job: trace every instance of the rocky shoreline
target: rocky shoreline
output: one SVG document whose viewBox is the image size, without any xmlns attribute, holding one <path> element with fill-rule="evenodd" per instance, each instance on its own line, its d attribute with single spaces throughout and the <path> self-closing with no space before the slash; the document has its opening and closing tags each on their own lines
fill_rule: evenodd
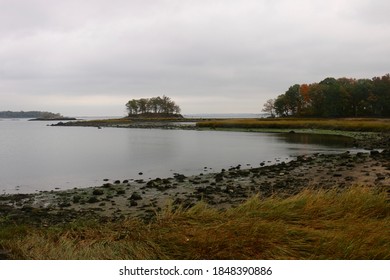
<svg viewBox="0 0 390 280">
<path fill-rule="evenodd" d="M 136 217 L 149 222 L 165 207 L 190 207 L 199 201 L 203 201 L 221 210 L 236 206 L 255 194 L 266 197 L 273 195 L 288 196 L 297 193 L 306 188 L 344 188 L 356 185 L 362 185 L 383 188 L 390 193 L 390 150 L 386 149 L 381 151 L 373 150 L 362 153 L 352 154 L 348 152 L 336 155 L 318 154 L 299 157 L 295 160 L 267 166 L 265 162 L 260 163 L 261 167 L 253 168 L 238 166 L 215 173 L 202 174 L 187 177 L 181 174 L 177 174 L 170 178 L 157 178 L 149 181 L 139 180 L 128 180 L 122 181 L 105 179 L 100 186 L 60 191 L 41 192 L 37 194 L 26 194 L 0 195 L 0 223 L 26 223 L 38 226 L 47 226 L 75 221 L 80 218 L 108 220 L 116 220 L 128 217 Z"/>
</svg>

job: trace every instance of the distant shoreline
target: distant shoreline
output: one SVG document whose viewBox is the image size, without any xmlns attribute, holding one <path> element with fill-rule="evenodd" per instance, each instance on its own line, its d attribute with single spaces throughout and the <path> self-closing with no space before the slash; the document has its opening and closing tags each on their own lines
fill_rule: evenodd
<svg viewBox="0 0 390 280">
<path fill-rule="evenodd" d="M 60 117 L 56 118 L 39 118 L 29 119 L 29 121 L 76 121 L 77 119 L 78 118 L 68 117 Z"/>
<path fill-rule="evenodd" d="M 44 111 L 0 111 L 0 118 L 9 119 L 20 118 L 24 118 L 28 119 L 37 118 L 52 119 L 61 118 L 65 118 L 59 113 L 55 113 Z"/>
</svg>

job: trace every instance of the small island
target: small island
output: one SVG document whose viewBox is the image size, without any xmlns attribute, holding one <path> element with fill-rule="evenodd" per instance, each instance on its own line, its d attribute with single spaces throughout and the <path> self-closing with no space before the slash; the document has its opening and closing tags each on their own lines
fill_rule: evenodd
<svg viewBox="0 0 390 280">
<path fill-rule="evenodd" d="M 112 119 L 90 120 L 71 122 L 60 122 L 51 126 L 89 126 L 101 128 L 102 127 L 116 127 L 139 128 L 175 128 L 179 127 L 173 123 L 193 122 L 197 121 L 193 119 L 186 119 L 180 114 L 181 108 L 169 97 L 163 95 L 162 97 L 158 96 L 158 97 L 135 99 L 130 100 L 125 104 L 128 115 L 124 117 Z"/>
<path fill-rule="evenodd" d="M 43 111 L 0 111 L 0 118 L 12 119 L 13 118 L 27 118 L 31 120 L 29 121 L 48 121 L 67 120 L 76 120 L 76 118 L 65 117 L 63 116 L 59 113 L 55 113 Z"/>
</svg>

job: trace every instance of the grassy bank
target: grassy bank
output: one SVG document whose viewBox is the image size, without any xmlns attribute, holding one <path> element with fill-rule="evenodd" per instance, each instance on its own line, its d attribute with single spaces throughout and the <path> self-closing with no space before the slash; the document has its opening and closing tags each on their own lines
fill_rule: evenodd
<svg viewBox="0 0 390 280">
<path fill-rule="evenodd" d="M 230 128 L 253 129 L 312 129 L 355 131 L 374 132 L 390 132 L 390 119 L 310 119 L 288 118 L 281 118 L 279 119 L 238 119 L 216 120 L 205 121 L 197 123 L 197 127 L 216 128 Z"/>
<path fill-rule="evenodd" d="M 387 192 L 365 187 L 354 187 L 342 190 L 313 190 L 307 189 L 297 195 L 286 198 L 276 196 L 264 199 L 256 196 L 239 206 L 225 211 L 214 210 L 201 202 L 188 210 L 168 208 L 157 216 L 156 220 L 148 224 L 132 219 L 106 223 L 80 220 L 70 224 L 41 227 L 9 223 L 4 222 L 0 229 L 0 249 L 5 250 L 10 258 L 29 259 L 390 259 L 390 210 Z"/>
</svg>

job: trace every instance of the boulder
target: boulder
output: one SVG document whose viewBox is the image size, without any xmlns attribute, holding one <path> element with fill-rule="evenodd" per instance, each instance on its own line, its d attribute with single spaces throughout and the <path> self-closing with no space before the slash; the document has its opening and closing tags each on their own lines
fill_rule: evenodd
<svg viewBox="0 0 390 280">
<path fill-rule="evenodd" d="M 139 193 L 135 192 L 131 195 L 130 200 L 142 200 L 142 197 Z"/>
<path fill-rule="evenodd" d="M 99 189 L 95 189 L 92 194 L 98 196 L 99 195 L 103 195 L 104 193 L 104 191 Z"/>
</svg>

